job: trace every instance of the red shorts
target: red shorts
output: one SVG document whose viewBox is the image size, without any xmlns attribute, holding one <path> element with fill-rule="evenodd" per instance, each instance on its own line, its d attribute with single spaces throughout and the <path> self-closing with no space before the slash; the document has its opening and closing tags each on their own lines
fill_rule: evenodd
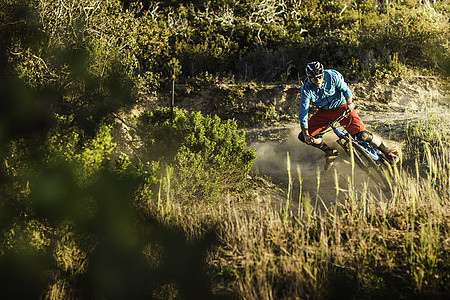
<svg viewBox="0 0 450 300">
<path fill-rule="evenodd" d="M 320 108 L 317 112 L 312 115 L 308 122 L 308 130 L 310 135 L 314 135 L 323 129 L 330 122 L 334 120 L 344 112 L 347 108 L 347 104 L 345 104 L 340 107 L 335 109 L 329 110 L 322 110 Z M 340 123 L 345 128 L 347 132 L 353 135 L 365 130 L 365 126 L 354 109 L 353 109 L 348 117 L 342 120 Z"/>
</svg>

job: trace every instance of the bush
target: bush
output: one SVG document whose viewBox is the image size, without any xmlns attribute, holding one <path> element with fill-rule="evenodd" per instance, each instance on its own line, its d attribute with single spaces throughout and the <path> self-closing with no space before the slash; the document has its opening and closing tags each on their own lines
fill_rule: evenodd
<svg viewBox="0 0 450 300">
<path fill-rule="evenodd" d="M 237 133 L 237 126 L 234 120 L 221 121 L 219 117 L 204 117 L 198 112 L 193 112 L 187 118 L 176 109 L 172 118 L 170 108 L 161 108 L 151 112 L 147 112 L 141 115 L 142 126 L 139 132 L 144 145 L 139 153 L 147 153 L 146 159 L 151 161 L 159 160 L 172 168 L 172 191 L 174 199 L 188 201 L 199 201 L 213 198 L 228 191 L 235 191 L 242 188 L 255 158 L 256 158 L 254 150 L 246 150 L 245 132 Z"/>
</svg>

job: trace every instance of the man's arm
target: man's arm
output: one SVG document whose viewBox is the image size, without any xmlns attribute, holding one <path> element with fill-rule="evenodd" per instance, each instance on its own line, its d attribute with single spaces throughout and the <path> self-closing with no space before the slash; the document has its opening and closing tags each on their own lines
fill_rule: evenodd
<svg viewBox="0 0 450 300">
<path fill-rule="evenodd" d="M 300 125 L 304 140 L 308 144 L 312 143 L 314 139 L 310 134 L 309 136 L 308 127 L 308 119 L 309 103 L 309 99 L 305 94 L 305 92 L 302 87 L 302 90 L 300 104 L 300 114 L 299 112 Z"/>
<path fill-rule="evenodd" d="M 354 110 L 353 95 L 350 89 L 344 79 L 341 73 L 335 71 L 336 77 L 336 88 L 342 92 L 346 100 L 347 106 L 350 110 Z"/>
<path fill-rule="evenodd" d="M 314 141 L 314 138 L 309 134 L 308 129 L 308 120 L 309 102 L 310 104 L 309 96 L 305 90 L 305 86 L 302 86 L 301 92 L 300 103 L 300 111 L 299 115 L 301 131 L 305 141 L 308 145 Z"/>
<path fill-rule="evenodd" d="M 300 107 L 299 114 L 300 126 L 303 127 L 308 127 L 308 114 L 310 101 L 309 96 L 304 85 L 301 89 L 300 102 Z"/>
</svg>

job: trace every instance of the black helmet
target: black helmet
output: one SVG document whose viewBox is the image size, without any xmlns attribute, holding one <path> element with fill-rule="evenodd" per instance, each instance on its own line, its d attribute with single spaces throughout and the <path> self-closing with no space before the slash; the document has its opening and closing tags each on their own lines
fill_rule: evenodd
<svg viewBox="0 0 450 300">
<path fill-rule="evenodd" d="M 324 68 L 322 64 L 320 62 L 316 61 L 315 61 L 307 64 L 306 69 L 306 74 L 311 77 L 319 75 L 323 73 L 324 72 Z"/>
</svg>

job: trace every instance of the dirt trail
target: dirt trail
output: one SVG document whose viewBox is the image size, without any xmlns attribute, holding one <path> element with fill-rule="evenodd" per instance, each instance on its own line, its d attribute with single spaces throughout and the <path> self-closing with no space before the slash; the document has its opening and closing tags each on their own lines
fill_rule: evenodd
<svg viewBox="0 0 450 300">
<path fill-rule="evenodd" d="M 323 166 L 325 162 L 323 152 L 300 142 L 297 138 L 299 130 L 298 124 L 290 123 L 283 126 L 272 127 L 265 129 L 247 130 L 248 147 L 256 150 L 257 157 L 251 174 L 261 176 L 268 176 L 276 188 L 269 192 L 265 191 L 271 202 L 278 203 L 287 200 L 286 191 L 288 190 L 289 178 L 288 166 L 290 165 L 290 179 L 292 183 L 292 191 L 291 198 L 294 202 L 298 201 L 300 193 L 309 195 L 313 202 L 317 197 L 327 204 L 331 203 L 344 194 L 336 195 L 336 182 L 340 188 L 347 188 L 350 182 L 362 191 L 367 185 L 373 192 L 377 192 L 378 187 L 370 181 L 365 173 L 357 167 L 352 170 L 348 157 L 342 150 L 332 169 L 324 171 Z M 339 146 L 333 142 L 333 133 L 324 137 L 327 143 L 340 150 Z"/>
</svg>

